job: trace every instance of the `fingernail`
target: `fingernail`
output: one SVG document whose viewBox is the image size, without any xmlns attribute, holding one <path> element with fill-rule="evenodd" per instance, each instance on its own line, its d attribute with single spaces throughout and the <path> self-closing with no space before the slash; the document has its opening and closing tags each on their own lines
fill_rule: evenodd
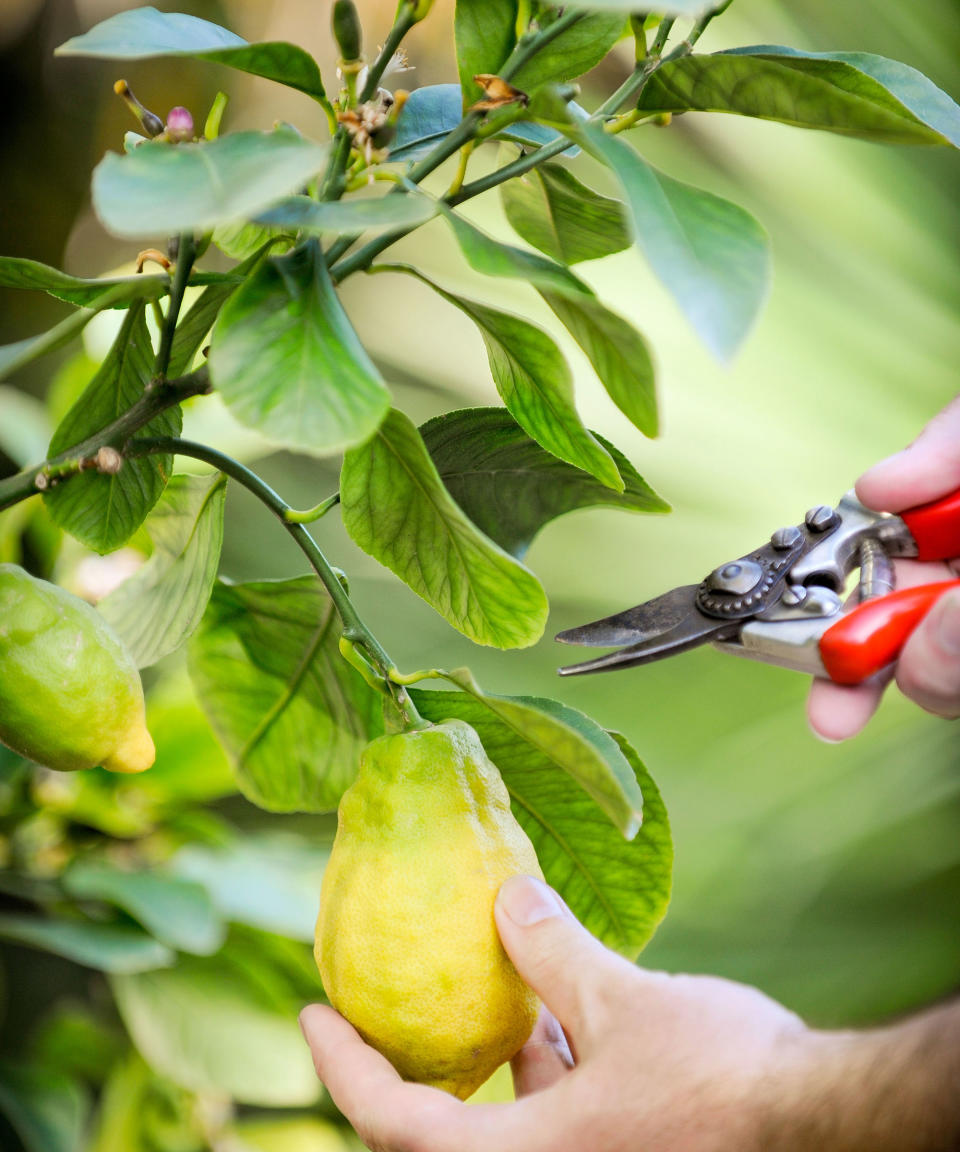
<svg viewBox="0 0 960 1152">
<path fill-rule="evenodd" d="M 298 1014 L 298 1023 L 305 1040 L 309 1043 L 309 1039 L 304 1019 L 307 1009 L 305 1008 Z"/>
<path fill-rule="evenodd" d="M 951 593 L 943 598 L 937 623 L 937 635 L 939 643 L 943 650 L 952 655 L 960 655 L 960 596 L 956 593 Z"/>
<path fill-rule="evenodd" d="M 509 918 L 518 926 L 527 927 L 562 913 L 562 906 L 552 890 L 541 881 L 533 877 L 520 875 L 508 879 L 500 888 L 497 899 L 500 905 Z"/>
</svg>

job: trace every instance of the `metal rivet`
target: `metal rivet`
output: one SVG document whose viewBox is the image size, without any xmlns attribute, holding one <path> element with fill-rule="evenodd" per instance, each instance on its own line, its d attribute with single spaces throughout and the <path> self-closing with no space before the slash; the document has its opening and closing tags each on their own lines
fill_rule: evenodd
<svg viewBox="0 0 960 1152">
<path fill-rule="evenodd" d="M 781 603 L 788 607 L 794 607 L 803 603 L 807 596 L 807 589 L 800 585 L 791 585 L 784 589 L 781 598 Z"/>
<path fill-rule="evenodd" d="M 795 546 L 801 540 L 801 532 L 796 526 L 789 526 L 778 529 L 772 534 L 770 542 L 773 547 L 780 551 L 788 550 Z"/>
<path fill-rule="evenodd" d="M 839 516 L 835 509 L 829 506 L 822 505 L 811 509 L 806 513 L 805 520 L 806 525 L 811 531 L 822 532 L 835 526 L 839 521 Z"/>
</svg>

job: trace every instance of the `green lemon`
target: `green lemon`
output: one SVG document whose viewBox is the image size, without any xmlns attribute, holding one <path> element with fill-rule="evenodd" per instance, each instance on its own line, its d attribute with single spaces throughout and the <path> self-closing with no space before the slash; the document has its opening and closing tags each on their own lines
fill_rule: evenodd
<svg viewBox="0 0 960 1152">
<path fill-rule="evenodd" d="M 337 835 L 322 885 L 315 954 L 329 1002 L 406 1077 L 466 1098 L 527 1041 L 537 1016 L 537 999 L 512 966 L 499 940 L 492 910 L 500 883 L 518 873 L 541 875 L 534 849 L 510 811 L 508 792 L 473 728 L 462 721 L 450 720 L 421 729 L 377 739 L 364 750 L 357 779 L 341 798 Z"/>
<path fill-rule="evenodd" d="M 121 641 L 92 606 L 53 584 L 34 578 L 14 564 L 0 564 L 0 740 L 24 757 L 51 768 L 66 771 L 101 766 L 116 772 L 139 772 L 151 766 L 156 751 L 146 726 L 143 692 L 138 670 Z"/>
</svg>

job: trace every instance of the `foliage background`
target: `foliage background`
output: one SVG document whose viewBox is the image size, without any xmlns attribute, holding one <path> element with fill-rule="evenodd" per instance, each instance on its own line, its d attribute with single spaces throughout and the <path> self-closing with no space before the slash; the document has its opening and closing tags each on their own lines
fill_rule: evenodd
<svg viewBox="0 0 960 1152">
<path fill-rule="evenodd" d="M 960 355 L 957 157 L 953 151 L 889 148 L 732 117 L 692 114 L 634 137 L 650 159 L 678 177 L 743 203 L 772 233 L 774 289 L 758 326 L 731 370 L 719 369 L 691 336 L 669 299 L 630 251 L 585 268 L 587 279 L 650 336 L 660 368 L 663 436 L 645 442 L 610 404 L 568 341 L 584 421 L 615 441 L 675 508 L 669 517 L 638 517 L 598 510 L 574 514 L 547 528 L 528 557 L 554 605 L 549 634 L 688 582 L 821 502 L 832 503 L 873 460 L 900 447 L 956 392 Z M 348 541 L 334 514 L 317 525 L 321 548 L 349 573 L 357 602 L 403 667 L 470 665 L 490 690 L 556 696 L 629 735 L 657 779 L 671 814 L 676 850 L 675 894 L 669 916 L 643 957 L 652 966 L 718 973 L 757 984 L 819 1024 L 876 1021 L 955 990 L 960 972 L 960 747 L 957 730 L 889 698 L 865 736 L 847 745 L 821 745 L 806 730 L 801 677 L 701 650 L 651 667 L 557 683 L 554 668 L 568 655 L 547 639 L 534 649 L 506 655 L 473 647 Z M 92 276 L 130 260 L 133 247 L 104 236 L 88 208 L 88 172 L 131 124 L 110 88 L 118 73 L 101 61 L 53 60 L 52 46 L 128 4 L 110 0 L 7 0 L 0 15 L 1 167 L 0 249 Z M 240 828 L 242 866 L 217 872 L 225 900 L 273 902 L 290 916 L 271 925 L 281 935 L 303 936 L 330 820 L 266 816 L 234 795 L 183 689 L 176 660 L 157 677 L 153 709 L 164 724 L 154 798 L 127 797 L 156 816 L 157 837 L 185 847 L 196 876 L 224 828 Z M 705 34 L 702 49 L 754 43 L 878 52 L 913 64 L 956 98 L 960 95 L 960 30 L 952 0 L 925 0 L 908 8 L 894 0 L 739 0 Z M 378 355 L 405 410 L 418 419 L 471 403 L 497 403 L 480 342 L 466 321 L 416 285 L 382 276 L 350 281 L 344 299 L 365 344 Z M 48 956 L 4 944 L 0 1051 L 18 1060 L 68 999 L 81 1018 L 109 1016 L 103 978 Z M 204 66 L 153 61 L 129 65 L 125 74 L 144 102 L 161 112 L 180 102 L 201 116 L 220 83 L 232 93 L 230 127 L 265 127 L 280 117 L 319 137 L 320 113 L 304 98 Z M 309 0 L 197 0 L 159 5 L 217 20 L 251 39 L 286 38 L 304 44 L 333 78 L 327 4 Z M 236 579 L 291 575 L 304 569 L 301 556 L 243 492 L 230 491 L 222 571 Z M 214 441 L 252 461 L 294 505 L 309 505 L 335 488 L 335 471 L 315 461 L 266 452 L 250 435 L 196 409 L 186 436 L 203 424 Z M 149 1098 L 170 1123 L 135 1137 L 146 1148 L 185 1147 L 218 1146 L 217 1094 L 196 1081 L 187 1094 L 158 1079 Z M 454 78 L 450 4 L 439 3 L 409 42 L 414 72 L 395 81 L 410 87 Z M 83 839 L 83 819 L 56 816 L 66 802 L 49 783 L 30 842 L 42 867 Z M 0 343 L 40 331 L 60 317 L 57 305 L 37 294 L 0 294 Z M 440 224 L 405 242 L 453 291 L 466 274 Z M 500 281 L 493 290 L 500 305 L 530 316 L 559 336 L 545 309 L 523 285 Z M 104 1053 L 101 1070 L 123 1066 L 129 1100 L 148 1072 L 117 1048 Z M 45 359 L 11 383 L 28 396 L 47 395 L 53 366 Z M 370 0 L 361 6 L 370 42 L 386 33 L 394 4 Z M 508 235 L 495 193 L 469 206 L 468 215 Z M 294 1152 L 298 1130 L 289 1124 L 261 1144 Z M 60 554 L 58 577 L 76 581 L 80 554 L 68 547 Z M 101 1131 L 97 1152 L 138 1146 L 131 1137 Z M 87 329 L 86 348 L 95 358 L 109 339 L 98 320 Z M 2 392 L 0 431 L 23 419 Z M 313 977 L 305 966 L 288 986 L 306 998 Z M 608 92 L 620 73 L 611 59 L 595 79 Z M 603 188 L 604 174 L 581 158 L 579 174 Z M 59 1025 L 58 1043 L 90 1048 Z M 243 956 L 244 936 L 238 928 L 230 944 Z M 70 393 L 69 371 L 54 386 Z"/>
</svg>

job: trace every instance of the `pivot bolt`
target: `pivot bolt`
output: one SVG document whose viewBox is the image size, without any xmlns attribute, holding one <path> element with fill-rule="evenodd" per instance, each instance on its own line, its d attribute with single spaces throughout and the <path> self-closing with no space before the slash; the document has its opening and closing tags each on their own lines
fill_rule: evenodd
<svg viewBox="0 0 960 1152">
<path fill-rule="evenodd" d="M 821 505 L 811 509 L 806 513 L 805 520 L 806 525 L 812 532 L 823 532 L 835 526 L 839 521 L 839 516 L 835 509 L 829 506 Z"/>
<path fill-rule="evenodd" d="M 707 578 L 706 584 L 710 590 L 741 596 L 752 591 L 760 581 L 763 575 L 763 568 L 755 562 L 747 560 L 739 560 L 727 564 L 713 571 Z"/>
</svg>

